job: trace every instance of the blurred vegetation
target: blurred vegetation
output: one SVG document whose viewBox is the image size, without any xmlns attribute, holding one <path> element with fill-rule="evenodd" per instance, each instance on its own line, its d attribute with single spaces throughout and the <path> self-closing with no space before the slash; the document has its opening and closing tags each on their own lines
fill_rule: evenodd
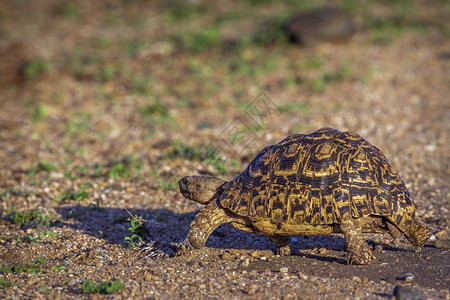
<svg viewBox="0 0 450 300">
<path fill-rule="evenodd" d="M 140 159 L 144 151 L 134 154 L 130 151 L 92 160 L 92 146 L 116 138 L 116 134 L 127 135 L 126 130 L 118 130 L 116 123 L 102 120 L 103 115 L 115 117 L 126 111 L 127 126 L 134 122 L 143 128 L 139 136 L 134 138 L 149 142 L 166 135 L 167 131 L 182 132 L 184 121 L 206 116 L 220 123 L 208 127 L 226 126 L 230 113 L 245 113 L 242 108 L 252 101 L 248 99 L 249 91 L 294 91 L 304 95 L 324 92 L 334 85 L 349 81 L 367 84 L 378 70 L 364 70 L 344 54 L 331 61 L 327 54 L 309 49 L 299 50 L 297 45 L 290 44 L 281 26 L 297 11 L 313 9 L 329 2 L 300 0 L 245 0 L 230 6 L 213 5 L 207 2 L 172 0 L 153 3 L 139 0 L 111 2 L 99 2 L 92 6 L 82 2 L 64 0 L 52 5 L 51 9 L 35 12 L 32 20 L 18 19 L 18 30 L 25 32 L 33 27 L 33 22 L 42 22 L 47 17 L 72 27 L 95 22 L 95 31 L 60 31 L 61 38 L 71 35 L 75 36 L 66 47 L 66 39 L 57 48 L 39 55 L 31 48 L 31 53 L 20 57 L 15 67 L 23 78 L 8 88 L 19 91 L 44 79 L 50 80 L 41 89 L 49 92 L 42 97 L 32 89 L 19 98 L 27 114 L 27 124 L 12 124 L 19 138 L 28 127 L 41 142 L 40 148 L 63 154 L 39 159 L 32 163 L 28 173 L 35 183 L 52 180 L 51 176 L 62 174 L 66 180 L 76 181 L 83 177 L 118 179 L 142 178 L 146 163 Z M 362 48 L 371 46 L 384 47 L 395 44 L 405 33 L 423 34 L 433 27 L 449 35 L 450 23 L 444 19 L 426 23 L 417 15 L 418 0 L 341 0 L 331 3 L 347 11 L 355 17 L 358 29 L 364 36 L 358 42 Z M 177 158 L 211 165 L 221 176 L 239 164 L 236 159 L 223 153 L 219 145 L 205 143 L 192 146 L 175 140 L 160 158 L 166 160 Z M 302 117 L 311 111 L 307 102 L 293 100 L 279 105 L 279 112 Z M 68 189 L 51 196 L 54 201 L 81 201 L 92 196 L 86 189 L 74 190 Z M 167 181 L 165 174 L 151 170 L 151 175 L 160 190 L 167 191 L 176 189 L 176 183 Z M 10 20 L 9 14 L 3 9 L 0 13 L 0 36 L 7 38 L 13 34 L 3 25 Z M 249 130 L 260 132 L 265 128 L 255 124 L 249 124 Z M 343 105 L 330 102 L 330 110 L 341 110 Z M 442 0 L 434 0 L 433 3 L 447 4 Z M 300 129 L 303 125 L 300 120 L 295 129 Z M 59 139 L 64 141 L 62 146 L 58 145 Z M 13 7 L 22 8 L 17 2 Z"/>
</svg>

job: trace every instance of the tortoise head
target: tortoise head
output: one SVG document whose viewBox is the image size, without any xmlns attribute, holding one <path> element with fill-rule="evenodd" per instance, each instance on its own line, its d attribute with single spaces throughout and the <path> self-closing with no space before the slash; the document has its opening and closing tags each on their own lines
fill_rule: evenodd
<svg viewBox="0 0 450 300">
<path fill-rule="evenodd" d="M 187 176 L 178 181 L 180 191 L 183 195 L 185 197 L 194 201 L 198 202 L 202 204 L 207 204 L 214 196 L 221 195 L 222 191 L 221 187 L 227 182 L 217 177 L 203 176 Z"/>
</svg>

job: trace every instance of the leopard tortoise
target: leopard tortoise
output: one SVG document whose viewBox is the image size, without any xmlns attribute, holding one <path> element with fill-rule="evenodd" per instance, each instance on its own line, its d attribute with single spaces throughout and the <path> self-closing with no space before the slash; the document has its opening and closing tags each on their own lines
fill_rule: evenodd
<svg viewBox="0 0 450 300">
<path fill-rule="evenodd" d="M 362 234 L 367 232 L 390 233 L 395 239 L 403 233 L 412 245 L 420 246 L 426 242 L 431 234 L 426 226 L 414 219 L 416 207 L 404 183 L 397 172 L 392 168 L 380 150 L 354 132 L 343 132 L 330 128 L 323 128 L 308 134 L 297 134 L 287 137 L 277 144 L 265 147 L 253 160 L 243 172 L 228 182 L 218 178 L 205 176 L 186 176 L 179 181 L 179 188 L 184 197 L 205 205 L 196 216 L 190 226 L 190 231 L 178 250 L 179 255 L 204 246 L 210 234 L 221 224 L 229 222 L 240 230 L 268 235 L 277 246 L 277 253 L 281 255 L 290 255 L 290 235 L 318 235 L 336 233 L 343 233 L 346 241 L 348 264 L 368 264 L 374 257 Z"/>
</svg>

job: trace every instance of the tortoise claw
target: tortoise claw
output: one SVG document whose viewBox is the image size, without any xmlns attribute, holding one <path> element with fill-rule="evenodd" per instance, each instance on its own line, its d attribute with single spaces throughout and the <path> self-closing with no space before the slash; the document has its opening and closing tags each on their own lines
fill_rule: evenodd
<svg viewBox="0 0 450 300">
<path fill-rule="evenodd" d="M 364 249 L 358 253 L 352 252 L 347 252 L 347 264 L 350 265 L 365 265 L 370 264 L 371 260 L 376 258 L 372 253 L 370 249 L 366 248 Z"/>
<path fill-rule="evenodd" d="M 173 256 L 180 256 L 189 254 L 189 253 L 195 249 L 191 244 L 188 239 L 185 239 L 185 240 L 177 245 L 176 246 L 175 255 Z"/>
<path fill-rule="evenodd" d="M 290 256 L 291 254 L 291 250 L 290 245 L 285 246 L 277 247 L 277 255 L 284 256 Z"/>
</svg>

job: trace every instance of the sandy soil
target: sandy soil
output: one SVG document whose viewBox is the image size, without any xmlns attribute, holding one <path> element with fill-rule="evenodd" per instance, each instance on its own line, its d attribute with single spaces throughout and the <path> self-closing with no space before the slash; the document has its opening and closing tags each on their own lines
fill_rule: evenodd
<svg viewBox="0 0 450 300">
<path fill-rule="evenodd" d="M 275 257 L 274 246 L 267 237 L 241 232 L 227 224 L 214 231 L 203 250 L 181 257 L 172 257 L 171 243 L 183 241 L 200 206 L 178 194 L 176 180 L 188 174 L 207 174 L 229 179 L 238 174 L 261 148 L 295 132 L 306 133 L 325 126 L 355 131 L 382 150 L 402 177 L 418 205 L 417 217 L 429 226 L 438 242 L 449 241 L 450 111 L 450 5 L 444 1 L 407 1 L 395 3 L 365 1 L 363 6 L 345 6 L 356 19 L 358 31 L 348 43 L 336 45 L 324 43 L 308 49 L 279 40 L 276 34 L 263 41 L 259 38 L 275 21 L 309 5 L 305 1 L 280 3 L 268 1 L 242 2 L 222 1 L 216 7 L 199 1 L 194 3 L 130 1 L 9 1 L 0 3 L 0 74 L 0 298 L 104 298 L 102 294 L 82 294 L 84 280 L 124 282 L 125 288 L 106 297 L 114 298 L 161 299 L 181 298 L 258 299 L 392 299 L 395 285 L 418 287 L 426 299 L 450 299 L 450 258 L 447 246 L 431 240 L 418 252 L 403 238 L 396 240 L 384 235 L 366 235 L 377 259 L 369 266 L 346 266 L 343 236 L 294 237 L 292 257 Z M 125 206 L 133 215 L 145 218 L 146 242 L 133 250 L 124 239 L 132 235 Z M 41 219 L 21 223 L 13 216 L 38 209 Z M 316 1 L 314 7 L 328 2 Z"/>
</svg>

